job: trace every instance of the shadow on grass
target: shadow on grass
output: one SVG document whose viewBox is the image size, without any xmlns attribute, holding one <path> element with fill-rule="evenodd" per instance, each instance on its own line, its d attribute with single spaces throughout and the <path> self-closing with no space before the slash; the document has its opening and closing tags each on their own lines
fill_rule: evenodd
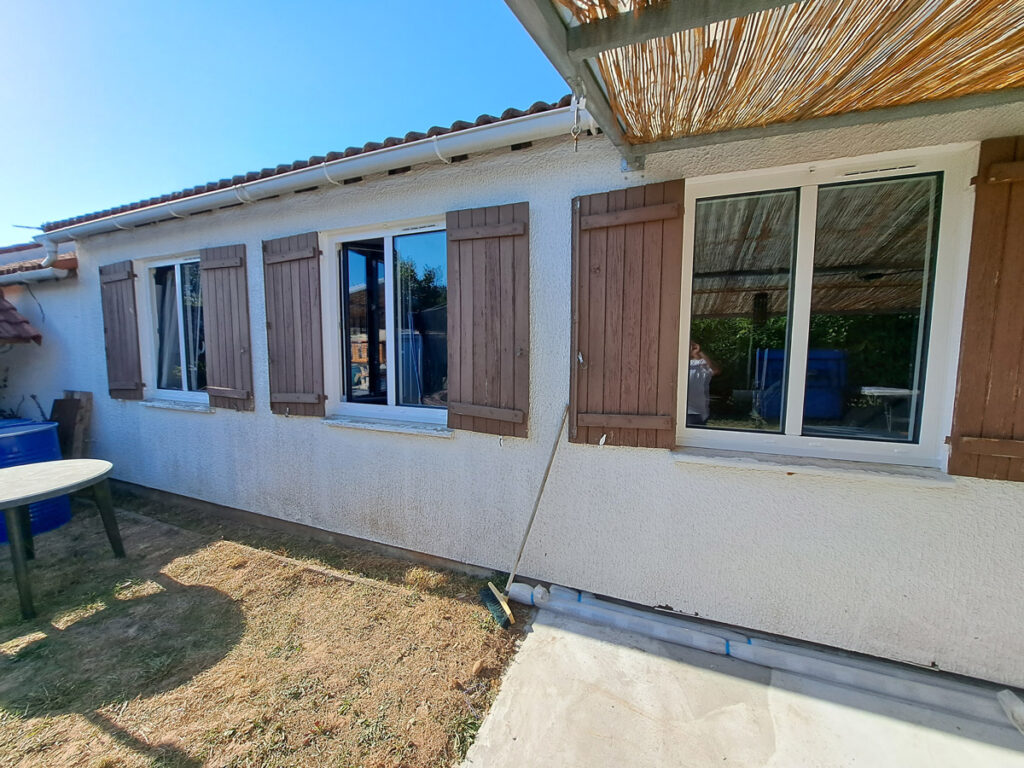
<svg viewBox="0 0 1024 768">
<path fill-rule="evenodd" d="M 205 586 L 185 585 L 161 573 L 149 572 L 123 582 L 100 594 L 89 594 L 89 601 L 73 610 L 21 627 L 28 632 L 13 652 L 0 656 L 0 708 L 23 718 L 79 713 L 124 746 L 152 760 L 154 765 L 189 767 L 202 764 L 170 743 L 149 744 L 130 733 L 98 710 L 177 688 L 220 661 L 238 642 L 244 630 L 244 617 L 240 606 L 221 591 Z"/>
<path fill-rule="evenodd" d="M 147 497 L 147 489 L 115 482 L 112 491 L 116 507 L 125 509 L 213 539 L 222 539 L 351 574 L 405 587 L 439 597 L 460 599 L 468 595 L 473 596 L 487 583 L 487 578 L 450 570 L 441 565 L 425 564 L 343 544 L 331 539 L 332 533 L 314 530 L 286 532 L 274 527 L 274 521 L 268 517 L 262 525 L 261 517 L 257 515 L 243 521 L 224 514 L 209 513 L 201 501 L 194 505 L 186 498 L 166 494 L 158 498 Z M 500 573 L 496 575 L 504 586 L 504 579 Z"/>
</svg>

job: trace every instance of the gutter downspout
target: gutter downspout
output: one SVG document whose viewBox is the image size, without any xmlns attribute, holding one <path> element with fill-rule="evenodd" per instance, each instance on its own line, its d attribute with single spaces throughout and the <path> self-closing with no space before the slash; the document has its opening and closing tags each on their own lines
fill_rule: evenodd
<svg viewBox="0 0 1024 768">
<path fill-rule="evenodd" d="M 58 243 L 42 234 L 33 238 L 45 248 L 45 257 L 41 263 L 40 268 L 25 272 L 17 272 L 10 274 L 0 275 L 0 286 L 21 284 L 49 280 L 59 280 L 67 278 L 70 274 L 69 270 L 60 269 L 53 266 L 58 260 Z"/>
</svg>

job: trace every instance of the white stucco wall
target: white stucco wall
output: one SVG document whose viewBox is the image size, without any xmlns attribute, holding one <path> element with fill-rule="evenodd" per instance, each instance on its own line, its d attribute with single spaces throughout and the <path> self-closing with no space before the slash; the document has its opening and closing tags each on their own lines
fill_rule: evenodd
<svg viewBox="0 0 1024 768">
<path fill-rule="evenodd" d="M 35 392 L 45 404 L 65 387 L 96 393 L 92 454 L 113 460 L 117 477 L 128 481 L 462 561 L 504 569 L 511 565 L 568 391 L 570 308 L 570 201 L 572 196 L 653 181 L 1024 133 L 1024 113 L 1009 107 L 944 117 L 714 147 L 652 157 L 644 174 L 622 175 L 617 156 L 602 139 L 586 140 L 574 155 L 567 140 L 428 169 L 82 241 L 78 246 L 81 269 L 78 281 L 35 288 L 46 313 L 44 347 L 0 355 L 0 366 L 14 365 L 7 400 Z M 821 476 L 677 463 L 667 451 L 570 445 L 563 441 L 522 570 L 530 576 L 650 605 L 658 604 L 724 622 L 1024 686 L 1024 583 L 1017 577 L 1024 558 L 1024 484 L 960 479 L 937 488 L 853 475 Z M 439 214 L 452 209 L 529 200 L 531 220 L 531 438 L 520 440 L 457 432 L 452 439 L 330 428 L 317 419 L 274 416 L 269 412 L 260 242 L 267 238 Z M 169 411 L 107 397 L 97 266 L 127 258 L 144 259 L 238 241 L 248 245 L 256 413 Z M 8 294 L 33 322 L 40 322 L 32 299 L 12 288 Z"/>
</svg>

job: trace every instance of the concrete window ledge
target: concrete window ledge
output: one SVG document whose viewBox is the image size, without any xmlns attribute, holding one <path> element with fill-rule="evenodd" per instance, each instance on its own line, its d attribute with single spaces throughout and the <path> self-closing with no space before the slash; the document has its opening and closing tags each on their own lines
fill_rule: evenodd
<svg viewBox="0 0 1024 768">
<path fill-rule="evenodd" d="M 683 464 L 698 464 L 729 468 L 778 472 L 793 474 L 850 478 L 855 477 L 893 482 L 918 486 L 952 488 L 956 481 L 941 469 L 832 459 L 808 458 L 774 454 L 763 454 L 749 452 L 680 447 L 671 452 L 674 461 Z"/>
<path fill-rule="evenodd" d="M 342 415 L 335 415 L 324 418 L 323 423 L 330 427 L 337 428 L 352 429 L 436 437 L 450 439 L 454 436 L 454 431 L 443 424 L 373 418 L 360 416 Z"/>
<path fill-rule="evenodd" d="M 209 404 L 200 402 L 158 399 L 144 400 L 139 402 L 141 406 L 152 408 L 190 412 L 199 413 L 214 413 L 215 411 Z"/>
</svg>

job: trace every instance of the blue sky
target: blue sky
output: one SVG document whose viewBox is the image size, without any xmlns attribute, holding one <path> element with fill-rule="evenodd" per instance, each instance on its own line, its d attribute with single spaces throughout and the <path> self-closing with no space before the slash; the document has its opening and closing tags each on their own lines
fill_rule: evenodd
<svg viewBox="0 0 1024 768">
<path fill-rule="evenodd" d="M 4 45 L 0 46 L 0 245 L 30 240 L 35 231 L 13 228 L 90 212 L 237 174 L 462 119 L 559 98 L 569 90 L 501 0 L 442 0 L 438 4 L 411 0 L 272 2 L 268 0 L 87 0 L 0 1 Z"/>
</svg>

